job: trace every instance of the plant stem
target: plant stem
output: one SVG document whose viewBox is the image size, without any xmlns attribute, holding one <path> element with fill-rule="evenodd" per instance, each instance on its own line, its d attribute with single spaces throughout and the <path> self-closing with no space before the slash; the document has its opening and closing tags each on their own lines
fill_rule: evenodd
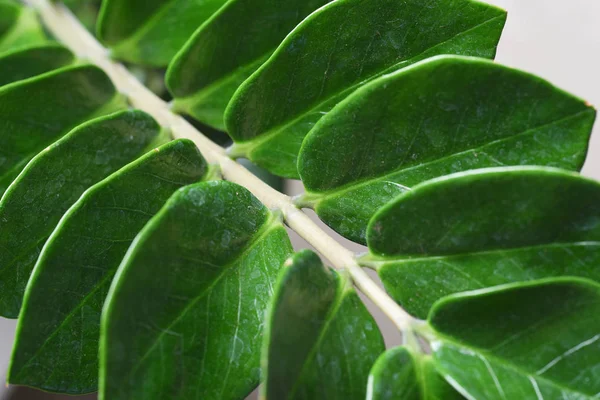
<svg viewBox="0 0 600 400">
<path fill-rule="evenodd" d="M 194 142 L 208 162 L 219 165 L 223 178 L 245 187 L 270 209 L 281 211 L 287 225 L 313 246 L 338 269 L 347 269 L 355 285 L 371 300 L 405 333 L 405 342 L 412 337 L 412 325 L 418 321 L 407 313 L 376 284 L 358 264 L 353 253 L 344 247 L 322 230 L 302 211 L 295 206 L 290 197 L 273 189 L 251 173 L 245 168 L 227 156 L 224 149 L 203 135 L 182 117 L 172 112 L 168 103 L 159 98 L 134 77 L 124 66 L 110 59 L 109 52 L 86 30 L 72 13 L 63 4 L 54 4 L 47 0 L 25 0 L 28 4 L 36 9 L 49 30 L 61 42 L 80 58 L 98 66 L 105 71 L 120 92 L 127 96 L 132 106 L 142 110 L 153 116 L 162 126 L 171 130 L 175 138 L 186 138 Z"/>
</svg>

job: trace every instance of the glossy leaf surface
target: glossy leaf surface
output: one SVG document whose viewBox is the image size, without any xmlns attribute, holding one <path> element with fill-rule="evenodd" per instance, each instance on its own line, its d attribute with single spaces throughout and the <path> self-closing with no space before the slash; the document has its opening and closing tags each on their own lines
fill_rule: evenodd
<svg viewBox="0 0 600 400">
<path fill-rule="evenodd" d="M 97 119 L 80 126 L 35 156 L 11 185 L 0 202 L 0 218 L 2 225 L 0 232 L 0 248 L 5 249 L 0 254 L 0 315 L 7 317 L 17 317 L 25 288 L 31 272 L 46 241 L 63 215 L 79 198 L 85 190 L 140 156 L 168 137 L 151 117 L 139 111 L 128 111 Z"/>
<path fill-rule="evenodd" d="M 498 400 L 513 399 L 533 400 L 548 399 L 595 399 L 600 391 L 600 382 L 597 378 L 600 368 L 600 286 L 590 281 L 571 278 L 535 282 L 489 291 L 478 291 L 448 298 L 434 306 L 430 321 L 439 339 L 433 343 L 435 364 L 466 397 L 474 399 Z"/>
<path fill-rule="evenodd" d="M 267 331 L 263 364 L 263 394 L 265 398 L 286 400 L 297 399 L 336 399 L 361 400 L 365 398 L 369 370 L 377 358 L 385 349 L 378 327 L 347 280 L 331 270 L 325 268 L 316 254 L 306 250 L 295 255 L 287 262 L 281 274 L 267 321 Z"/>
<path fill-rule="evenodd" d="M 60 45 L 54 44 L 49 44 L 18 49 L 0 54 L 0 87 L 7 84 L 39 75 L 68 65 L 74 62 L 74 57 L 69 50 Z"/>
<path fill-rule="evenodd" d="M 427 182 L 402 195 L 378 212 L 369 226 L 369 245 L 381 278 L 391 295 L 410 312 L 422 318 L 426 317 L 432 304 L 441 297 L 454 293 L 509 283 L 571 274 L 600 281 L 600 184 L 570 172 L 542 167 L 520 167 L 483 170 L 457 174 Z"/>
<path fill-rule="evenodd" d="M 481 59 L 453 56 L 443 56 L 427 60 L 404 70 L 379 78 L 356 91 L 320 120 L 305 140 L 299 158 L 298 169 L 307 191 L 303 201 L 310 204 L 327 224 L 351 240 L 364 243 L 368 222 L 377 210 L 398 195 L 421 182 L 460 171 L 480 168 L 515 165 L 543 165 L 578 171 L 583 164 L 596 114 L 595 110 L 585 102 L 558 89 L 540 78 Z"/>
<path fill-rule="evenodd" d="M 90 119 L 125 108 L 124 98 L 118 94 L 106 74 L 97 67 L 86 65 L 60 69 L 37 77 L 7 85 L 0 88 L 0 158 L 0 194 L 4 193 L 7 187 L 35 155 L 78 125 Z"/>
<path fill-rule="evenodd" d="M 190 186 L 178 191 L 140 233 L 122 264 L 109 295 L 103 317 L 101 349 L 100 398 L 113 400 L 154 399 L 242 399 L 258 385 L 264 312 L 270 300 L 278 271 L 291 252 L 291 246 L 285 230 L 277 218 L 244 188 L 230 182 L 209 182 Z"/>
<path fill-rule="evenodd" d="M 263 63 L 292 29 L 307 15 L 331 0 L 234 0 L 229 2 L 198 30 L 194 34 L 172 62 L 168 71 L 166 81 L 170 91 L 175 98 L 174 109 L 190 115 L 204 123 L 224 131 L 224 111 L 236 89 Z"/>
<path fill-rule="evenodd" d="M 237 144 L 231 154 L 245 157 L 277 174 L 287 177 L 297 177 L 296 160 L 303 138 L 318 120 L 340 101 L 365 82 L 383 74 L 397 70 L 434 55 L 450 53 L 493 58 L 506 16 L 505 12 L 494 7 L 470 0 L 437 0 L 427 3 L 420 0 L 383 0 L 375 2 L 366 0 L 343 0 L 330 3 L 309 16 L 287 37 L 269 60 L 238 89 L 226 112 L 225 120 L 228 131 Z"/>
<path fill-rule="evenodd" d="M 40 256 L 27 289 L 17 331 L 17 335 L 9 377 L 9 383 L 32 386 L 49 391 L 75 394 L 96 391 L 98 386 L 98 350 L 100 319 L 103 304 L 113 277 L 128 248 L 137 234 L 151 217 L 160 210 L 166 200 L 180 187 L 200 180 L 206 175 L 207 165 L 194 144 L 188 140 L 171 142 L 145 155 L 89 189 L 65 215 L 49 239 Z"/>
<path fill-rule="evenodd" d="M 110 47 L 112 56 L 118 59 L 134 63 L 156 66 L 166 66 L 197 28 L 225 3 L 226 0 L 105 0 L 102 5 L 97 32 L 100 39 Z"/>
<path fill-rule="evenodd" d="M 28 7 L 24 7 L 16 2 L 5 0 L 0 0 L 0 53 L 23 46 L 30 45 L 41 44 L 47 40 L 44 33 L 41 25 L 37 19 L 34 10 Z"/>
<path fill-rule="evenodd" d="M 398 347 L 387 351 L 378 358 L 371 371 L 369 377 L 367 400 L 460 400 L 464 398 L 446 382 L 436 369 L 429 356 L 414 353 L 406 347 Z"/>
</svg>

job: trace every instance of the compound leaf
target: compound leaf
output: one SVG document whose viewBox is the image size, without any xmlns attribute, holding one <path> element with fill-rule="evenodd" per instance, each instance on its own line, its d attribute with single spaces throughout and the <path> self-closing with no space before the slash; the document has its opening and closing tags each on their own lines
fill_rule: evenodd
<svg viewBox="0 0 600 400">
<path fill-rule="evenodd" d="M 126 107 L 124 97 L 117 92 L 106 74 L 97 67 L 89 65 L 80 65 L 60 69 L 32 78 L 0 87 L 0 159 L 0 196 L 8 186 L 35 155 L 83 122 L 122 109 Z"/>
<path fill-rule="evenodd" d="M 208 182 L 189 186 L 177 192 L 139 234 L 124 260 L 111 289 L 103 315 L 101 345 L 100 398 L 113 400 L 154 399 L 242 399 L 258 385 L 264 312 L 270 300 L 278 271 L 292 250 L 286 231 L 278 219 L 246 189 L 230 182 Z"/>
<path fill-rule="evenodd" d="M 377 358 L 385 349 L 381 335 L 375 322 L 364 306 L 347 279 L 324 267 L 317 255 L 307 250 L 296 254 L 287 262 L 280 276 L 267 321 L 267 330 L 263 358 L 263 394 L 264 398 L 285 400 L 300 399 L 337 399 L 360 400 L 365 398 L 369 370 Z"/>
<path fill-rule="evenodd" d="M 393 297 L 410 312 L 422 318 L 427 315 L 432 304 L 440 298 L 453 293 L 510 283 L 566 275 L 580 276 L 600 281 L 600 184 L 570 172 L 545 167 L 511 167 L 459 173 L 427 182 L 400 196 L 376 214 L 369 226 L 368 239 L 374 262 L 385 286 Z"/>
<path fill-rule="evenodd" d="M 433 353 L 436 366 L 458 390 L 470 399 L 502 400 L 511 399 L 571 399 L 576 400 L 595 399 L 600 391 L 600 382 L 597 378 L 600 371 L 600 329 L 600 286 L 593 282 L 574 278 L 556 279 L 517 284 L 491 290 L 477 291 L 449 297 L 436 304 L 430 317 L 430 323 L 434 331 Z"/>
<path fill-rule="evenodd" d="M 225 0 L 104 0 L 102 5 L 97 28 L 98 37 L 111 49 L 112 56 L 118 59 L 134 63 L 161 67 L 166 66 L 197 28 L 225 3 Z"/>
<path fill-rule="evenodd" d="M 286 177 L 297 178 L 296 160 L 303 138 L 316 122 L 334 106 L 358 87 L 371 79 L 407 66 L 434 55 L 451 53 L 492 58 L 507 15 L 503 10 L 471 0 L 437 0 L 426 2 L 419 0 L 382 0 L 374 2 L 369 0 L 338 0 L 330 3 L 313 13 L 294 29 L 265 64 L 240 86 L 227 109 L 225 119 L 227 130 L 236 143 L 231 151 L 232 155 L 245 157 L 276 174 Z"/>
<path fill-rule="evenodd" d="M 11 0 L 0 0 L 0 217 L 0 316 L 16 317 L 23 301 L 8 382 L 72 395 L 100 390 L 100 399 L 121 400 L 204 399 L 241 400 L 258 384 L 262 348 L 263 396 L 269 399 L 487 399 L 596 399 L 600 392 L 600 268 L 600 185 L 567 171 L 541 167 L 502 168 L 464 171 L 495 166 L 537 165 L 580 170 L 596 113 L 588 104 L 530 75 L 478 59 L 451 55 L 493 58 L 507 13 L 475 0 L 314 0 L 192 0 L 103 0 L 97 33 L 116 59 L 156 67 L 168 66 L 167 85 L 174 97 L 174 108 L 218 129 L 228 130 L 235 143 L 229 155 L 247 159 L 281 177 L 302 178 L 308 192 L 297 204 L 312 207 L 325 222 L 346 237 L 369 245 L 370 253 L 360 261 L 376 269 L 389 292 L 409 312 L 430 322 L 413 325 L 432 344 L 432 356 L 401 347 L 386 352 L 377 326 L 355 292 L 348 277 L 324 267 L 317 255 L 306 250 L 291 257 L 292 247 L 281 221 L 242 186 L 214 180 L 212 172 L 191 140 L 174 141 L 147 153 L 170 138 L 149 115 L 132 110 L 100 118 L 128 106 L 104 73 L 94 66 L 78 65 L 69 50 L 48 41 L 33 9 Z"/>
<path fill-rule="evenodd" d="M 5 52 L 0 55 L 0 87 L 10 83 L 29 78 L 72 64 L 75 60 L 73 55 L 69 50 L 62 46 L 57 44 L 48 44 L 22 48 Z"/>
<path fill-rule="evenodd" d="M 184 47 L 173 60 L 167 72 L 166 83 L 175 98 L 173 109 L 188 114 L 204 123 L 221 130 L 225 129 L 223 118 L 225 109 L 236 89 L 246 79 L 263 63 L 292 29 L 307 15 L 331 0 L 261 0 L 231 0 L 211 17 L 202 27 L 197 30 Z"/>
<path fill-rule="evenodd" d="M 423 181 L 461 171 L 480 168 L 515 165 L 543 165 L 578 171 L 583 165 L 596 113 L 594 109 L 583 101 L 560 90 L 540 78 L 481 59 L 453 56 L 440 56 L 375 80 L 357 90 L 320 120 L 306 138 L 299 156 L 298 169 L 307 191 L 300 203 L 311 205 L 327 224 L 349 239 L 364 243 L 368 222 L 378 209 L 401 193 Z"/>
<path fill-rule="evenodd" d="M 2 225 L 0 232 L 0 246 L 4 251 L 0 252 L 0 315 L 17 318 L 27 282 L 44 244 L 65 212 L 76 202 L 85 190 L 140 156 L 167 138 L 155 121 L 148 115 L 138 111 L 125 111 L 107 117 L 103 117 L 81 125 L 34 157 L 7 190 L 0 202 L 0 218 Z"/>
<path fill-rule="evenodd" d="M 113 277 L 128 248 L 137 234 L 177 188 L 200 180 L 207 174 L 207 165 L 194 144 L 187 140 L 177 140 L 164 145 L 129 164 L 106 179 L 88 189 L 66 214 L 48 240 L 39 258 L 27 288 L 17 330 L 16 342 L 9 374 L 9 383 L 27 385 L 54 392 L 74 394 L 94 392 L 98 387 L 98 351 L 100 319 L 103 304 Z"/>
<path fill-rule="evenodd" d="M 368 391 L 367 400 L 460 400 L 464 398 L 449 385 L 439 373 L 433 363 L 430 356 L 417 354 L 405 347 L 398 347 L 387 351 L 378 358 L 369 375 Z"/>
</svg>

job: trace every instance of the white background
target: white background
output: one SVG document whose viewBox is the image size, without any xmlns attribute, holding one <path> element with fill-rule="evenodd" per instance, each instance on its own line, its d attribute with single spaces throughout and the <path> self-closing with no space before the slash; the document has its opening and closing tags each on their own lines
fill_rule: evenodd
<svg viewBox="0 0 600 400">
<path fill-rule="evenodd" d="M 556 85 L 585 99 L 595 105 L 600 106 L 600 0 L 489 0 L 489 2 L 505 8 L 509 13 L 508 21 L 501 42 L 496 60 L 500 63 L 532 72 L 550 81 Z M 583 174 L 600 180 L 600 121 L 596 126 Z M 0 374 L 6 369 L 13 340 L 14 322 L 0 319 Z M 0 400 L 33 400 L 39 398 L 65 398 L 58 396 L 48 396 L 38 397 L 31 391 L 15 393 L 0 386 Z M 378 315 L 388 343 L 395 343 L 398 335 L 392 331 L 390 325 Z M 291 190 L 295 192 L 299 189 L 292 185 Z"/>
</svg>

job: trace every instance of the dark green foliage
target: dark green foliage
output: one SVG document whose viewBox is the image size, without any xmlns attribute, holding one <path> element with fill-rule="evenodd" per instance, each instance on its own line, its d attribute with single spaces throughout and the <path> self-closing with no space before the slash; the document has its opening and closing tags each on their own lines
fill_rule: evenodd
<svg viewBox="0 0 600 400">
<path fill-rule="evenodd" d="M 242 399 L 258 384 L 263 315 L 271 296 L 277 274 L 283 262 L 292 252 L 285 230 L 278 219 L 244 188 L 228 182 L 209 182 L 190 186 L 178 191 L 140 233 L 124 260 L 108 297 L 103 319 L 101 349 L 100 398 L 115 400 L 120 399 Z"/>
<path fill-rule="evenodd" d="M 368 238 L 373 260 L 384 283 L 392 296 L 411 312 L 422 318 L 426 317 L 432 304 L 440 298 L 453 293 L 510 283 L 554 276 L 581 276 L 600 281 L 599 261 L 600 223 L 600 184 L 565 171 L 538 167 L 524 168 L 501 168 L 458 174 L 425 183 L 404 194 L 378 212 L 370 224 Z"/>
<path fill-rule="evenodd" d="M 205 0 L 201 1 L 179 0 L 107 0 L 103 2 L 98 23 L 98 36 L 110 49 L 113 57 L 125 61 L 154 66 L 166 66 L 180 48 L 197 28 L 225 3 L 225 0 Z"/>
<path fill-rule="evenodd" d="M 436 369 L 429 355 L 419 354 L 405 347 L 398 347 L 387 351 L 381 355 L 374 365 L 370 373 L 368 391 L 370 400 L 460 400 L 464 398 L 447 383 Z"/>
<path fill-rule="evenodd" d="M 454 386 L 470 398 L 491 400 L 522 399 L 594 399 L 600 390 L 600 381 L 596 379 L 600 365 L 600 329 L 598 315 L 600 311 L 600 286 L 589 281 L 572 279 L 557 279 L 525 284 L 519 284 L 492 291 L 473 292 L 448 298 L 439 302 L 432 311 L 430 322 L 437 338 L 433 343 L 434 360 L 439 369 L 450 378 Z"/>
<path fill-rule="evenodd" d="M 0 87 L 10 83 L 29 78 L 69 65 L 74 62 L 74 57 L 70 51 L 62 46 L 57 44 L 42 45 L 17 49 L 0 54 Z"/>
<path fill-rule="evenodd" d="M 246 157 L 276 174 L 297 179 L 296 159 L 304 137 L 317 121 L 354 90 L 371 79 L 405 67 L 431 56 L 449 53 L 493 58 L 506 15 L 502 10 L 470 0 L 438 0 L 426 3 L 420 0 L 381 0 L 376 2 L 368 0 L 339 0 L 331 3 L 314 13 L 295 28 L 266 63 L 239 87 L 227 110 L 225 118 L 227 130 L 237 144 L 232 154 Z"/>
<path fill-rule="evenodd" d="M 316 254 L 306 250 L 295 255 L 285 263 L 285 269 L 281 272 L 267 321 L 263 375 L 264 382 L 263 393 L 265 398 L 286 400 L 299 399 L 308 400 L 317 398 L 359 400 L 365 398 L 368 373 L 371 366 L 384 348 L 383 340 L 375 322 L 359 299 L 347 278 L 325 268 Z"/>
<path fill-rule="evenodd" d="M 302 204 L 310 204 L 322 219 L 337 231 L 350 239 L 364 243 L 368 222 L 376 211 L 395 197 L 421 182 L 440 176 L 471 169 L 515 165 L 545 165 L 577 171 L 582 167 L 596 113 L 588 104 L 534 76 L 481 59 L 452 56 L 444 56 L 430 59 L 399 72 L 382 77 L 359 89 L 320 120 L 305 140 L 299 157 L 298 168 L 307 192 L 301 200 Z"/>
<path fill-rule="evenodd" d="M 96 67 L 87 65 L 62 68 L 44 75 L 0 87 L 0 132 L 0 155 L 2 162 L 0 166 L 0 195 L 35 155 L 80 124 L 92 119 L 124 108 L 124 98 L 116 92 L 114 87 L 104 72 Z"/>
<path fill-rule="evenodd" d="M 577 175 L 584 161 L 596 112 L 589 104 L 532 75 L 492 63 L 507 12 L 475 0 L 167 0 L 103 0 L 96 34 L 109 49 L 104 50 L 61 4 L 45 0 L 0 0 L 0 316 L 20 317 L 8 381 L 70 395 L 98 391 L 102 400 L 241 400 L 262 381 L 262 399 L 425 400 L 486 400 L 595 399 L 600 391 L 600 273 L 600 184 Z M 303 180 L 306 192 L 295 204 L 313 208 L 326 224 L 353 241 L 369 244 L 369 254 L 355 259 L 292 207 L 288 199 L 248 176 L 242 165 L 273 186 L 282 187 L 282 180 L 264 172 Z M 401 329 L 405 344 L 386 352 L 380 331 L 352 285 L 359 287 Z M 170 141 L 172 136 L 193 138 L 193 125 L 226 143 L 225 128 L 234 142 L 228 155 L 247 159 L 236 165 L 199 139 L 200 150 L 189 140 Z M 306 250 L 293 254 L 283 218 L 340 271 L 327 269 L 316 254 Z M 100 1 L 66 0 L 91 32 Z M 358 267 L 375 268 L 398 307 Z M 159 94 L 170 105 L 138 86 L 135 78 Z M 126 98 L 153 115 L 129 109 Z M 192 127 L 169 111 L 189 115 Z M 124 70 L 108 58 L 132 62 Z M 54 40 L 62 39 L 81 60 Z M 223 177 L 248 186 L 217 180 Z"/>
<path fill-rule="evenodd" d="M 140 156 L 154 146 L 168 139 L 151 117 L 139 111 L 127 111 L 94 120 L 78 127 L 34 157 L 12 184 L 0 201 L 0 218 L 3 222 L 0 232 L 0 247 L 5 250 L 0 253 L 1 276 L 0 313 L 6 317 L 16 317 L 29 276 L 46 241 L 63 215 L 78 199 L 85 190 Z"/>
<path fill-rule="evenodd" d="M 20 316 L 12 362 L 9 373 L 9 383 L 30 385 L 54 392 L 75 394 L 93 392 L 98 386 L 98 344 L 102 307 L 113 277 L 127 250 L 138 233 L 177 188 L 200 181 L 207 173 L 207 165 L 193 143 L 186 140 L 171 142 L 151 151 L 90 188 L 66 213 L 48 240 L 37 262 L 25 295 L 23 309 Z M 136 116 L 141 124 L 154 123 Z"/>
<path fill-rule="evenodd" d="M 232 96 L 240 84 L 259 68 L 289 32 L 307 15 L 330 0 L 231 0 L 198 30 L 194 34 L 170 64 L 166 79 L 170 91 L 175 98 L 174 109 L 190 115 L 199 120 L 218 129 L 225 130 L 224 112 Z"/>
</svg>

